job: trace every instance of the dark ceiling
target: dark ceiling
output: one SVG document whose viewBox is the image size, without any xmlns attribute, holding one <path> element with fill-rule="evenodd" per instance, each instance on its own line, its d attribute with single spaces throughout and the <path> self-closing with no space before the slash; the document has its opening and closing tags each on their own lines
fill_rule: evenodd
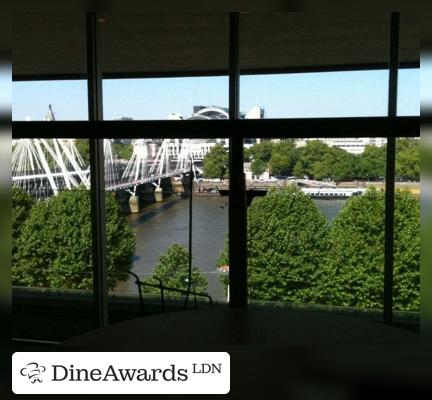
<svg viewBox="0 0 432 400">
<path fill-rule="evenodd" d="M 242 71 L 255 72 L 287 69 L 340 68 L 373 65 L 385 65 L 388 61 L 390 14 L 375 15 L 346 15 L 299 13 L 244 13 L 240 19 L 240 64 Z M 197 73 L 228 73 L 228 33 L 229 21 L 228 14 L 217 13 L 209 14 L 148 14 L 101 14 L 99 23 L 102 39 L 102 67 L 104 73 L 116 75 L 124 73 L 137 75 Z M 13 22 L 13 76 L 22 78 L 40 75 L 86 75 L 86 29 L 85 14 L 59 13 L 27 13 L 15 14 Z M 401 15 L 400 55 L 402 63 L 419 63 L 419 24 L 417 18 Z"/>
</svg>

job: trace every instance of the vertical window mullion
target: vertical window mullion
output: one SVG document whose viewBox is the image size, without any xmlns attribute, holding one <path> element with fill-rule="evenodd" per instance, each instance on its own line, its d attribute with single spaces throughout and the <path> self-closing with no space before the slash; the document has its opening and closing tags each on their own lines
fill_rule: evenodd
<svg viewBox="0 0 432 400">
<path fill-rule="evenodd" d="M 391 324 L 393 319 L 393 274 L 394 252 L 394 211 L 395 189 L 395 157 L 396 137 L 394 135 L 387 137 L 386 171 L 385 198 L 385 248 L 384 271 L 384 310 L 383 315 L 385 323 Z M 396 117 L 397 109 L 397 93 L 398 79 L 399 57 L 399 13 L 394 11 L 391 15 L 390 56 L 389 82 L 388 116 L 391 120 Z"/>
<path fill-rule="evenodd" d="M 242 132 L 232 132 L 229 149 L 229 188 L 229 265 L 230 307 L 247 307 L 247 229 L 246 188 L 243 167 L 243 136 Z M 239 118 L 239 89 L 240 81 L 239 58 L 239 13 L 230 13 L 229 56 L 229 116 L 231 120 L 235 120 Z"/>
<path fill-rule="evenodd" d="M 91 186 L 90 190 L 91 202 L 92 237 L 92 250 L 93 284 L 94 302 L 98 326 L 101 327 L 108 325 L 107 280 L 106 234 L 105 185 L 103 138 L 90 138 L 90 147 L 89 151 L 90 161 L 90 174 Z M 88 96 L 89 121 L 95 122 L 103 119 L 102 98 L 102 77 L 100 67 L 100 44 L 97 17 L 96 12 L 89 12 L 87 15 L 87 52 Z M 97 129 L 94 125 L 92 129 Z"/>
</svg>

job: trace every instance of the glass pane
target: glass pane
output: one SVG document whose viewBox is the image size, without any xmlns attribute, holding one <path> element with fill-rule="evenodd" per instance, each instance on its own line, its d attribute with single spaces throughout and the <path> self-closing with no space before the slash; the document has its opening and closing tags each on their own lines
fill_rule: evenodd
<svg viewBox="0 0 432 400">
<path fill-rule="evenodd" d="M 399 51 L 399 56 L 401 64 L 411 64 L 420 63 L 420 34 L 421 20 L 418 13 L 410 13 L 405 11 L 400 13 L 400 33 L 399 38 L 400 42 Z"/>
<path fill-rule="evenodd" d="M 110 140 L 106 139 L 104 144 L 105 156 L 107 215 L 107 232 L 110 237 L 114 226 L 121 226 L 122 232 L 116 239 L 115 252 L 108 251 L 108 273 L 113 279 L 110 285 L 110 321 L 146 313 L 162 312 L 164 306 L 171 309 L 178 309 L 184 306 L 189 279 L 189 245 L 192 249 L 192 271 L 191 290 L 195 293 L 199 307 L 208 307 L 210 296 L 213 301 L 226 302 L 226 293 L 220 277 L 219 264 L 219 253 L 223 250 L 227 229 L 227 197 L 221 197 L 219 190 L 228 189 L 228 141 L 224 139 L 211 140 L 173 139 L 120 139 Z M 195 306 L 195 295 L 191 294 L 189 307 Z M 143 310 L 140 304 L 140 289 L 143 297 Z M 190 184 L 191 171 L 194 178 Z M 160 295 L 163 288 L 163 301 Z"/>
<path fill-rule="evenodd" d="M 13 81 L 12 119 L 16 121 L 31 120 L 37 121 L 46 120 L 88 120 L 87 101 L 86 62 L 86 13 L 34 13 L 13 13 Z M 48 110 L 51 104 L 53 112 Z"/>
<path fill-rule="evenodd" d="M 398 78 L 398 95 L 397 114 L 400 116 L 420 116 L 420 71 L 419 67 L 414 69 L 399 69 Z"/>
<path fill-rule="evenodd" d="M 254 197 L 248 210 L 249 292 L 251 302 L 276 302 L 286 307 L 309 307 L 331 312 L 363 312 L 367 317 L 381 319 L 383 298 L 384 248 L 384 202 L 386 143 L 384 138 L 335 138 L 317 139 L 302 138 L 298 139 L 257 140 L 258 143 L 245 145 L 245 167 L 248 195 Z"/>
<path fill-rule="evenodd" d="M 80 153 L 83 144 L 88 147 L 88 140 L 60 139 L 23 139 L 13 141 L 12 170 L 12 260 L 13 308 L 13 336 L 18 338 L 37 339 L 60 341 L 84 331 L 94 328 L 93 297 L 92 248 L 89 179 L 89 170 Z"/>
<path fill-rule="evenodd" d="M 12 87 L 13 98 L 12 105 L 12 119 L 15 121 L 25 121 L 78 120 L 88 120 L 87 81 L 83 80 L 59 80 L 57 81 L 31 81 L 13 82 Z"/>
<path fill-rule="evenodd" d="M 128 79 L 105 79 L 103 83 L 104 103 L 104 120 L 145 120 L 149 119 L 164 120 L 200 119 L 207 118 L 209 113 L 217 113 L 219 118 L 228 119 L 228 77 L 221 77 L 166 78 Z M 214 107 L 218 110 L 213 112 Z"/>
<path fill-rule="evenodd" d="M 215 106 L 223 108 L 225 113 L 228 106 L 228 44 L 229 22 L 228 13 L 126 13 L 120 14 L 102 13 L 99 19 L 102 34 L 104 86 L 104 119 L 170 119 L 179 120 L 194 117 L 200 108 Z M 206 117 L 201 112 L 200 117 Z"/>
<path fill-rule="evenodd" d="M 357 71 L 306 73 L 253 75 L 241 75 L 241 109 L 246 112 L 257 106 L 262 107 L 264 118 L 304 118 L 339 117 L 386 116 L 388 108 L 388 70 L 375 70 L 373 71 Z"/>
<path fill-rule="evenodd" d="M 30 80 L 37 78 L 55 80 L 70 77 L 85 77 L 86 73 L 86 13 L 54 12 L 22 12 L 13 14 L 12 20 L 13 48 L 13 74 L 15 79 Z"/>
<path fill-rule="evenodd" d="M 395 220 L 394 280 L 394 304 L 395 320 L 407 323 L 418 324 L 420 304 L 420 188 L 420 137 L 413 138 L 396 138 L 396 169 Z"/>
<path fill-rule="evenodd" d="M 369 15 L 302 13 L 241 13 L 240 28 L 241 109 L 245 111 L 257 106 L 263 107 L 265 118 L 383 116 L 387 114 L 388 84 L 388 71 L 389 15 Z"/>
</svg>

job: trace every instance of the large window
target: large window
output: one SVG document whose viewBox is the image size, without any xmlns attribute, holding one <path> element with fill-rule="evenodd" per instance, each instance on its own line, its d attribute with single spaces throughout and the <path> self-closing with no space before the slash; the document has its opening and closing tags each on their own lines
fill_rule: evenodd
<svg viewBox="0 0 432 400">
<path fill-rule="evenodd" d="M 395 72 L 390 63 L 390 29 L 396 22 L 388 14 L 369 16 L 287 13 L 231 15 L 232 32 L 241 33 L 239 46 L 230 38 L 229 14 L 90 14 L 85 14 L 19 15 L 16 19 L 17 50 L 14 54 L 13 110 L 14 132 L 12 178 L 14 200 L 13 275 L 16 336 L 27 337 L 33 320 L 31 303 L 43 305 L 51 319 L 40 319 L 41 326 L 56 326 L 46 336 L 57 341 L 94 325 L 92 299 L 102 311 L 101 286 L 93 289 L 93 278 L 106 278 L 110 321 L 182 307 L 187 297 L 193 307 L 195 294 L 208 294 L 215 303 L 281 305 L 285 307 L 309 306 L 336 312 L 365 310 L 379 320 L 385 312 L 418 312 L 417 231 L 418 140 L 414 139 L 418 113 L 418 74 L 413 19 L 403 19 L 399 44 L 401 48 L 396 121 L 388 117 L 388 105 L 395 103 L 388 86 Z M 104 165 L 105 196 L 103 201 L 90 184 L 90 165 Z M 384 251 L 393 238 L 384 212 L 395 201 L 394 263 Z M 386 164 L 395 162 L 396 195 L 385 196 L 393 178 L 386 181 Z M 86 37 L 94 39 L 102 51 L 86 52 Z M 106 238 L 103 250 L 91 241 L 92 232 Z M 66 139 L 94 134 L 98 139 L 91 153 L 88 139 Z M 247 235 L 228 235 L 228 228 L 247 227 Z M 391 135 L 406 139 L 397 139 L 396 156 L 388 145 Z M 383 276 L 393 266 L 393 289 Z M 246 203 L 232 195 L 245 189 Z M 229 60 L 238 61 L 240 72 L 229 68 Z M 248 257 L 238 257 L 247 241 Z M 393 306 L 386 298 L 389 288 L 393 290 Z M 88 80 L 102 91 L 88 91 Z M 230 114 L 229 106 L 239 110 L 238 119 Z M 197 300 L 200 306 L 209 303 L 205 295 Z M 74 309 L 72 313 L 62 313 L 66 304 Z M 104 119 L 91 125 L 87 119 Z M 105 258 L 101 270 L 94 267 Z M 25 120 L 48 122 L 35 125 Z M 404 230 L 408 220 L 412 230 Z M 60 329 L 67 319 L 68 329 Z M 99 105 L 98 113 L 90 106 Z"/>
</svg>

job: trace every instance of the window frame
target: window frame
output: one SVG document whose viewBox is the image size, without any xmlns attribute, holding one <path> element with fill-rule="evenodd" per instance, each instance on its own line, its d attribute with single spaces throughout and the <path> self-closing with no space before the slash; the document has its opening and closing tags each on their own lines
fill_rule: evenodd
<svg viewBox="0 0 432 400">
<path fill-rule="evenodd" d="M 387 137 L 385 217 L 385 238 L 384 299 L 383 320 L 391 325 L 393 312 L 393 271 L 395 156 L 395 141 L 397 137 L 420 137 L 420 116 L 396 116 L 398 75 L 399 68 L 419 68 L 419 63 L 399 64 L 399 13 L 391 12 L 389 55 L 389 65 L 378 64 L 306 68 L 302 70 L 285 68 L 265 71 L 241 71 L 239 64 L 239 12 L 230 13 L 229 36 L 229 106 L 230 118 L 226 120 L 170 121 L 149 120 L 143 121 L 103 121 L 102 80 L 112 78 L 129 78 L 131 74 L 102 74 L 100 66 L 100 35 L 97 22 L 97 13 L 90 11 L 87 15 L 87 74 L 38 76 L 13 76 L 13 81 L 64 79 L 86 79 L 88 84 L 89 121 L 58 121 L 47 123 L 42 121 L 26 122 L 12 122 L 12 139 L 35 138 L 90 138 L 91 186 L 92 209 L 94 270 L 94 299 L 98 325 L 102 327 L 108 325 L 108 314 L 106 280 L 105 228 L 104 203 L 103 139 L 120 137 L 135 138 L 217 138 L 223 136 L 230 140 L 230 168 L 229 235 L 236 238 L 236 243 L 230 240 L 230 307 L 247 307 L 248 300 L 247 279 L 247 220 L 246 189 L 243 170 L 243 141 L 247 138 L 293 138 L 306 137 L 311 138 L 334 137 Z M 239 120 L 240 74 L 334 71 L 377 69 L 389 68 L 389 83 L 388 116 L 382 117 L 310 118 Z M 199 74 L 192 72 L 184 72 L 181 76 L 213 76 L 226 75 L 226 71 L 214 71 Z M 135 74 L 134 77 L 154 77 Z"/>
</svg>

